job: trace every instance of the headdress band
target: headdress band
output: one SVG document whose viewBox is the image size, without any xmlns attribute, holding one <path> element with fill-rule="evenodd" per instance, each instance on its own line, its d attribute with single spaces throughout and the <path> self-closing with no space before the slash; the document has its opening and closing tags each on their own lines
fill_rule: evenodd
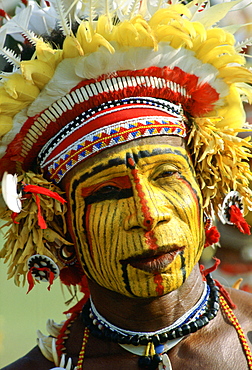
<svg viewBox="0 0 252 370">
<path fill-rule="evenodd" d="M 52 180 L 57 183 L 61 180 L 66 173 L 78 163 L 98 152 L 110 147 L 137 139 L 141 137 L 147 137 L 155 135 L 176 135 L 182 137 L 186 137 L 186 127 L 183 121 L 182 108 L 165 100 L 146 97 L 132 97 L 114 101 L 110 101 L 99 106 L 84 112 L 67 124 L 43 146 L 38 156 L 39 164 L 46 174 Z"/>
</svg>

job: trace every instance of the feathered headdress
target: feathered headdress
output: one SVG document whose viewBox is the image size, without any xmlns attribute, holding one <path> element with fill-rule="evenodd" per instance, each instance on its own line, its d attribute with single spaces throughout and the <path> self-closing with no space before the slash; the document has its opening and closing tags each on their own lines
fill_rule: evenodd
<svg viewBox="0 0 252 370">
<path fill-rule="evenodd" d="M 236 43 L 232 27 L 231 32 L 215 25 L 240 1 L 226 2 L 209 7 L 208 1 L 196 0 L 185 5 L 182 1 L 120 1 L 74 1 L 52 0 L 41 2 L 40 7 L 35 1 L 25 1 L 16 11 L 16 15 L 12 18 L 2 12 L 4 19 L 0 34 L 0 47 L 2 56 L 8 61 L 11 72 L 6 71 L 1 73 L 0 102 L 1 170 L 19 174 L 18 183 L 47 187 L 53 193 L 58 192 L 57 184 L 69 169 L 91 155 L 110 146 L 117 145 L 117 138 L 120 133 L 120 143 L 140 136 L 171 134 L 186 137 L 203 197 L 205 210 L 218 212 L 223 199 L 231 190 L 238 192 L 243 199 L 245 213 L 252 204 L 249 183 L 251 176 L 248 161 L 251 145 L 248 139 L 237 138 L 237 133 L 243 130 L 246 121 L 242 101 L 251 103 L 252 89 L 252 73 L 246 66 L 246 60 L 243 50 L 245 43 Z M 0 255 L 10 262 L 10 275 L 15 275 L 16 281 L 27 269 L 25 262 L 33 253 L 43 253 L 55 260 L 55 253 L 51 253 L 50 244 L 57 240 L 65 244 L 64 215 L 66 208 L 54 197 L 47 194 L 32 193 L 28 187 L 23 204 L 23 211 L 17 215 L 7 211 L 2 212 L 2 218 L 17 222 L 8 232 L 8 241 Z M 138 111 L 139 105 L 148 111 L 148 120 L 128 119 L 126 110 L 129 106 Z M 13 50 L 5 46 L 6 34 L 16 41 L 17 49 Z M 112 117 L 117 117 L 119 111 L 121 119 L 119 123 Z M 252 43 L 251 39 L 246 41 L 247 46 Z M 55 215 L 61 215 L 61 220 Z"/>
</svg>

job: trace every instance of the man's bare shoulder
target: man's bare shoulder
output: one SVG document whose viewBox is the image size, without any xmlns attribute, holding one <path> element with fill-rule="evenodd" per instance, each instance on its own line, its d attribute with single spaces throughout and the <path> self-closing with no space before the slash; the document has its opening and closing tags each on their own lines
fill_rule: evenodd
<svg viewBox="0 0 252 370">
<path fill-rule="evenodd" d="M 252 294 L 239 289 L 229 288 L 228 291 L 233 301 L 237 306 L 239 308 L 246 311 L 246 309 L 251 316 L 252 314 L 252 310 L 251 312 L 252 304 Z"/>
<path fill-rule="evenodd" d="M 241 290 L 230 288 L 228 291 L 233 302 L 236 306 L 236 307 L 233 311 L 242 327 L 246 330 L 251 330 L 252 332 L 252 294 Z"/>
<path fill-rule="evenodd" d="M 40 370 L 47 370 L 51 369 L 56 366 L 55 365 L 44 357 L 38 347 L 35 347 L 28 353 L 24 356 L 13 363 L 1 369 L 2 370 L 35 370 L 33 369 Z"/>
</svg>

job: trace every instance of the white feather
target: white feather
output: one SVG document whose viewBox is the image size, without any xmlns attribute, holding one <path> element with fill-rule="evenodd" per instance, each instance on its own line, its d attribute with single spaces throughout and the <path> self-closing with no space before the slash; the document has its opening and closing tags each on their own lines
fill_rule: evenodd
<svg viewBox="0 0 252 370">
<path fill-rule="evenodd" d="M 29 116 L 34 116 L 45 109 L 54 102 L 66 94 L 81 81 L 84 79 L 98 78 L 101 70 L 103 74 L 110 74 L 120 70 L 131 70 L 147 68 L 153 65 L 160 67 L 169 65 L 171 68 L 176 65 L 189 74 L 193 70 L 195 75 L 199 77 L 199 83 L 207 80 L 221 95 L 220 100 L 227 92 L 227 86 L 223 81 L 217 78 L 218 70 L 210 64 L 204 64 L 195 57 L 193 52 L 188 50 L 174 49 L 168 45 L 159 45 L 158 52 L 145 48 L 132 48 L 126 51 L 118 51 L 114 54 L 110 54 L 106 49 L 101 47 L 98 51 L 87 56 L 68 59 L 63 60 L 59 65 L 50 81 L 41 92 L 37 99 L 29 107 L 27 112 Z M 18 119 L 22 119 L 20 115 Z M 113 44 L 114 48 L 117 45 Z"/>
<path fill-rule="evenodd" d="M 128 16 L 129 14 L 129 19 L 131 19 L 138 13 L 139 13 L 140 6 L 141 2 L 141 0 L 134 0 L 129 8 L 129 11 Z"/>
<path fill-rule="evenodd" d="M 6 27 L 5 29 L 1 28 L 0 31 L 0 51 L 1 51 L 5 44 L 5 43 L 7 32 Z"/>
<path fill-rule="evenodd" d="M 95 17 L 99 10 L 99 8 L 95 7 L 95 6 L 92 0 L 83 0 L 82 3 L 82 14 L 84 18 L 89 20 L 91 22 Z M 96 8 L 96 12 L 95 10 Z"/>
<path fill-rule="evenodd" d="M 238 42 L 236 46 L 236 50 L 237 52 L 241 52 L 242 50 L 247 48 L 247 47 L 252 45 L 252 36 L 251 38 L 247 38 L 247 39 L 241 42 Z M 252 57 L 251 54 L 250 57 Z"/>
<path fill-rule="evenodd" d="M 130 19 L 130 15 L 135 5 L 136 1 L 137 0 L 128 0 L 126 1 L 117 1 L 117 5 L 116 12 L 117 15 L 121 22 L 122 21 Z"/>
<path fill-rule="evenodd" d="M 51 0 L 52 5 L 53 4 L 56 11 L 58 15 L 58 20 L 59 26 L 65 36 L 70 35 L 71 31 L 69 21 L 67 18 L 68 13 L 65 9 L 65 7 L 63 1 L 64 0 Z"/>
<path fill-rule="evenodd" d="M 217 4 L 207 8 L 200 12 L 196 12 L 192 18 L 191 21 L 198 21 L 202 23 L 205 27 L 207 29 L 219 22 L 220 20 L 224 18 L 227 13 L 237 4 L 241 2 L 243 0 L 237 0 L 233 1 L 220 3 Z"/>
<path fill-rule="evenodd" d="M 2 55 L 4 59 L 5 59 L 11 64 L 17 67 L 20 67 L 20 63 L 21 61 L 20 57 L 16 55 L 14 51 L 6 47 L 0 49 L 0 55 Z"/>
<path fill-rule="evenodd" d="M 202 7 L 208 8 L 210 6 L 210 2 L 206 0 L 195 0 L 188 3 L 187 6 L 190 10 L 191 14 L 191 16 L 190 20 L 192 21 L 196 19 L 199 12 L 200 11 L 204 11 L 206 10 L 202 10 Z"/>
<path fill-rule="evenodd" d="M 31 5 L 30 5 L 26 7 L 18 13 L 2 27 L 2 29 L 6 29 L 8 34 L 16 33 L 20 33 L 20 31 L 27 30 L 32 11 L 32 9 Z"/>
<path fill-rule="evenodd" d="M 5 33 L 7 34 L 14 35 L 18 34 L 20 35 L 24 35 L 28 38 L 30 42 L 34 44 L 38 41 L 38 38 L 33 31 L 29 31 L 29 22 L 31 17 L 32 11 L 32 6 L 29 5 L 29 6 L 22 10 L 18 13 L 10 20 L 4 24 L 1 29 L 1 33 L 7 32 Z"/>
<path fill-rule="evenodd" d="M 148 19 L 158 10 L 162 8 L 164 8 L 168 6 L 168 4 L 166 0 L 161 0 L 155 1 L 151 0 L 153 1 L 147 1 L 148 11 L 149 11 L 149 15 L 146 14 L 146 16 Z"/>
</svg>

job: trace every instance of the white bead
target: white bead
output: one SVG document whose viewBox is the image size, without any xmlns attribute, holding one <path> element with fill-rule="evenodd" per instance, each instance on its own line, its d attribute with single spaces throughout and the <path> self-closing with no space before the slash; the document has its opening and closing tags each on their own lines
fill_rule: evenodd
<svg viewBox="0 0 252 370">
<path fill-rule="evenodd" d="M 162 355 L 162 359 L 163 369 L 168 370 L 172 370 L 172 366 L 169 358 L 167 354 L 166 353 Z"/>
</svg>

